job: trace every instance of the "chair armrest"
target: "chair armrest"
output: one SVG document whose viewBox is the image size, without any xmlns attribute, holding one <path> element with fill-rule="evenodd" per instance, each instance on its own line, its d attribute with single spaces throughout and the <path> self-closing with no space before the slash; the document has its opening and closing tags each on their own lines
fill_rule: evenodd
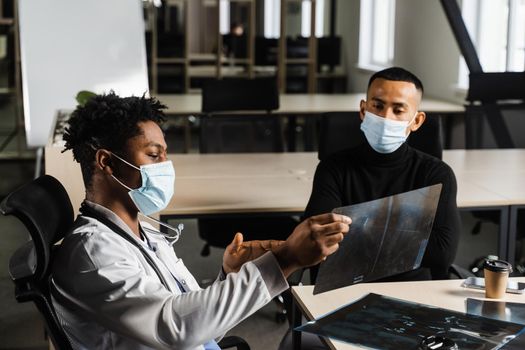
<svg viewBox="0 0 525 350">
<path fill-rule="evenodd" d="M 250 346 L 248 344 L 244 339 L 237 336 L 227 336 L 229 337 L 224 337 L 218 344 L 221 349 L 234 348 L 238 350 L 250 350 Z"/>
</svg>

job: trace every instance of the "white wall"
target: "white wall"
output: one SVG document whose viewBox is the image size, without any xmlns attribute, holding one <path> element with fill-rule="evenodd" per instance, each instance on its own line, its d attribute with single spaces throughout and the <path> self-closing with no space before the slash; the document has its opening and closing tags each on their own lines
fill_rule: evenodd
<svg viewBox="0 0 525 350">
<path fill-rule="evenodd" d="M 54 120 L 58 110 L 73 110 L 76 106 L 75 95 L 81 90 L 88 90 L 98 93 L 113 91 L 122 96 L 134 95 L 139 96 L 148 92 L 148 82 L 144 32 L 143 10 L 141 1 L 95 0 L 88 1 L 78 0 L 41 0 L 37 1 L 19 0 L 18 4 L 23 97 L 25 125 L 28 147 L 35 147 L 47 145 L 54 126 Z"/>
<path fill-rule="evenodd" d="M 342 38 L 343 51 L 342 54 L 342 62 L 345 70 L 348 76 L 348 92 L 362 92 L 366 91 L 367 82 L 372 73 L 357 68 L 359 48 L 359 15 L 360 11 L 359 0 L 337 0 L 337 18 L 336 31 Z"/>
<path fill-rule="evenodd" d="M 456 88 L 460 52 L 442 7 L 439 1 L 419 0 L 396 0 L 395 64 L 414 72 L 422 80 L 425 87 L 427 97 L 449 100 L 461 100 L 465 97 L 458 94 Z"/>
<path fill-rule="evenodd" d="M 422 80 L 426 91 L 426 96 L 451 101 L 463 102 L 463 96 L 456 91 L 455 86 L 457 80 L 459 56 L 459 50 L 439 0 L 396 0 L 396 23 L 394 64 L 412 71 Z M 373 72 L 358 68 L 359 30 L 359 0 L 338 0 L 337 31 L 343 38 L 344 51 L 343 56 L 343 62 L 348 75 L 348 88 L 350 92 L 364 92 L 369 78 Z"/>
</svg>

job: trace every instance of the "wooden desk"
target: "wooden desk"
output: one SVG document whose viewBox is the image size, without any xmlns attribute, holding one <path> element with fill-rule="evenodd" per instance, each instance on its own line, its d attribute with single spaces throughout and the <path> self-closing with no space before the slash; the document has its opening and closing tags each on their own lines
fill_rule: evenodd
<svg viewBox="0 0 525 350">
<path fill-rule="evenodd" d="M 245 154 L 170 154 L 169 158 L 173 161 L 176 172 L 175 194 L 168 207 L 163 211 L 162 215 L 198 215 L 249 212 L 302 212 L 310 195 L 313 176 L 318 163 L 317 152 L 297 153 Z M 501 182 L 497 176 L 506 176 L 505 184 L 501 188 L 521 187 L 522 181 L 521 172 L 514 171 L 515 165 L 511 162 L 502 162 L 501 159 L 509 159 L 510 153 L 514 153 L 516 159 L 525 157 L 525 150 L 500 150 L 496 152 L 489 150 L 444 150 L 444 161 L 450 164 L 458 180 L 458 207 L 463 208 L 505 206 L 517 203 L 525 204 L 525 197 L 521 202 L 518 196 L 512 197 L 499 192 L 495 186 Z M 46 150 L 46 172 L 58 178 L 66 186 L 75 206 L 84 195 L 79 166 L 73 162 L 71 152 L 61 153 L 61 148 L 49 146 Z M 486 173 L 479 170 L 482 164 L 487 168 Z"/>
<path fill-rule="evenodd" d="M 354 301 L 369 293 L 375 293 L 410 301 L 448 309 L 461 312 L 466 312 L 465 299 L 469 298 L 484 299 L 484 291 L 461 288 L 462 279 L 442 281 L 401 282 L 389 283 L 364 283 L 334 290 L 324 293 L 313 295 L 313 286 L 299 286 L 291 287 L 295 305 L 308 320 L 312 320 Z M 338 341 L 327 339 L 328 345 L 333 349 L 359 349 L 358 347 Z M 504 301 L 525 303 L 525 296 L 506 293 Z M 518 281 L 525 282 L 525 277 L 511 278 Z"/>
<path fill-rule="evenodd" d="M 295 131 L 297 123 L 297 116 L 310 117 L 317 117 L 323 113 L 328 112 L 359 112 L 360 100 L 365 99 L 365 93 L 355 93 L 351 94 L 280 94 L 280 108 L 272 112 L 286 117 L 288 121 L 287 141 L 288 147 L 288 151 L 295 151 Z M 166 115 L 171 116 L 197 116 L 201 114 L 202 98 L 200 94 L 171 95 L 165 94 L 161 94 L 157 96 L 158 100 L 167 105 Z M 421 104 L 421 110 L 430 113 L 441 113 L 445 114 L 456 113 L 464 113 L 464 107 L 460 105 L 438 100 L 424 98 Z M 185 147 L 185 153 L 189 150 L 191 143 L 188 120 L 184 118 L 185 135 L 184 133 Z M 314 128 L 310 127 L 309 137 L 308 140 L 313 140 L 315 136 Z M 307 141 L 307 145 L 306 150 L 313 150 L 310 145 L 313 141 Z M 307 119 L 307 123 L 314 122 L 314 120 Z"/>
<path fill-rule="evenodd" d="M 239 154 L 172 154 L 168 157 L 173 160 L 176 171 L 175 195 L 167 208 L 160 213 L 161 218 L 176 217 L 235 216 L 258 213 L 269 215 L 301 215 L 310 196 L 313 176 L 318 161 L 316 152 L 306 153 Z M 499 210 L 501 218 L 498 253 L 500 257 L 507 258 L 514 246 L 509 233 L 509 225 L 515 225 L 509 218 L 510 205 L 525 205 L 525 196 L 519 197 L 523 190 L 523 173 L 518 168 L 524 163 L 514 164 L 525 157 L 525 150 L 444 150 L 444 161 L 450 164 L 456 175 L 458 183 L 458 192 L 457 199 L 458 207 L 464 210 Z M 61 155 L 59 147 L 46 147 L 46 173 L 54 176 L 62 182 L 70 195 L 74 209 L 78 208 L 81 201 L 84 197 L 84 190 L 78 164 L 74 163 L 70 151 Z"/>
<path fill-rule="evenodd" d="M 355 112 L 359 111 L 360 101 L 365 98 L 365 93 L 356 93 L 352 94 L 280 94 L 280 108 L 273 112 L 279 114 L 312 115 L 318 115 L 325 112 Z M 167 115 L 179 115 L 184 116 L 201 114 L 202 98 L 200 94 L 171 95 L 167 94 L 160 94 L 155 96 L 168 107 L 166 111 Z M 421 105 L 421 110 L 433 113 L 460 113 L 464 112 L 464 107 L 460 105 L 438 100 L 424 98 Z"/>
<path fill-rule="evenodd" d="M 458 184 L 470 183 L 498 195 L 503 201 L 494 200 L 493 202 L 508 206 L 508 210 L 502 210 L 500 222 L 508 224 L 508 230 L 506 259 L 513 264 L 515 260 L 515 249 L 517 230 L 518 210 L 525 209 L 525 188 L 523 180 L 525 176 L 525 149 L 494 149 L 492 150 L 456 150 L 446 151 L 444 155 L 445 160 L 454 170 L 458 179 Z M 505 228 L 500 226 L 500 231 Z M 501 247 L 504 242 L 500 242 Z"/>
</svg>

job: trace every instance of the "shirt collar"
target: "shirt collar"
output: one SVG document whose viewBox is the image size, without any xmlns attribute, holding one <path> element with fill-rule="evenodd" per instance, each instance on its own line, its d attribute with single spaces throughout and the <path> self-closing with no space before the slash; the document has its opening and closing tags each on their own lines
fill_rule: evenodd
<svg viewBox="0 0 525 350">
<path fill-rule="evenodd" d="M 408 156 L 411 151 L 411 147 L 405 141 L 398 149 L 391 153 L 380 153 L 376 151 L 365 141 L 361 146 L 359 154 L 362 159 L 364 163 L 378 166 L 387 167 L 395 165 L 404 163 Z"/>
</svg>

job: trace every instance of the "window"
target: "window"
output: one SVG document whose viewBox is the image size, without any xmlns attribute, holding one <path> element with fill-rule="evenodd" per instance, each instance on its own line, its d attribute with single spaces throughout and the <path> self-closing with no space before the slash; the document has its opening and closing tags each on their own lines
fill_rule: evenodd
<svg viewBox="0 0 525 350">
<path fill-rule="evenodd" d="M 373 68 L 384 67 L 392 65 L 394 54 L 395 13 L 395 0 L 361 0 L 360 5 L 360 21 L 359 56 L 359 66 L 366 68 Z"/>
<path fill-rule="evenodd" d="M 525 0 L 463 0 L 462 7 L 462 15 L 480 60 L 483 70 L 487 72 L 520 71 L 525 71 Z M 460 62 L 458 85 L 463 88 L 468 88 L 468 69 L 462 56 Z"/>
<path fill-rule="evenodd" d="M 280 14 L 281 0 L 264 0 L 264 36 L 267 38 L 279 38 L 280 34 Z M 301 35 L 304 37 L 309 37 L 311 28 L 311 0 L 303 0 L 301 3 Z M 316 0 L 315 36 L 322 37 L 324 32 L 324 18 L 325 0 Z"/>
<path fill-rule="evenodd" d="M 280 0 L 264 0 L 264 36 L 267 38 L 279 38 L 280 34 Z"/>
<path fill-rule="evenodd" d="M 224 35 L 230 33 L 230 2 L 227 0 L 220 0 L 219 5 L 219 30 L 222 35 Z"/>
<path fill-rule="evenodd" d="M 311 1 L 307 0 L 302 2 L 301 21 L 301 35 L 304 37 L 309 37 L 311 30 Z M 315 37 L 323 37 L 324 31 L 324 0 L 317 0 L 315 7 L 315 16 L 316 14 L 315 23 Z"/>
</svg>

